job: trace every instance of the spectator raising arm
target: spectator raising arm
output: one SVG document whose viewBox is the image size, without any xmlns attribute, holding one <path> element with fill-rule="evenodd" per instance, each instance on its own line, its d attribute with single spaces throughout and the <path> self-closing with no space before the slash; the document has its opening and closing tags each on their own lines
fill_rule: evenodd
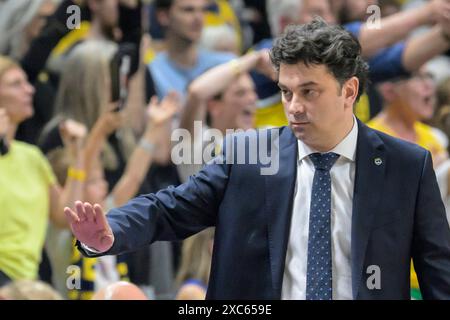
<svg viewBox="0 0 450 320">
<path fill-rule="evenodd" d="M 84 169 L 84 158 L 83 145 L 86 137 L 87 131 L 85 126 L 72 120 L 65 120 L 60 127 L 60 133 L 63 140 L 65 148 L 67 148 L 71 165 L 70 165 L 66 182 L 63 189 L 56 183 L 50 187 L 50 218 L 54 225 L 60 228 L 68 228 L 68 224 L 63 212 L 64 207 L 73 204 L 76 199 L 82 198 L 85 178 L 86 180 L 86 173 Z"/>
<path fill-rule="evenodd" d="M 206 101 L 221 93 L 235 80 L 237 75 L 241 73 L 249 72 L 254 68 L 269 77 L 274 78 L 274 71 L 270 64 L 268 49 L 263 51 L 252 52 L 226 63 L 217 66 L 207 71 L 191 83 L 188 89 L 188 95 L 185 108 L 183 110 L 180 125 L 181 128 L 185 128 L 192 133 L 193 131 L 194 121 L 203 121 L 206 116 Z"/>
<path fill-rule="evenodd" d="M 116 207 L 122 205 L 136 194 L 149 168 L 162 140 L 170 140 L 162 135 L 166 133 L 165 126 L 170 120 L 179 108 L 179 98 L 177 94 L 173 92 L 169 93 L 159 104 L 155 96 L 150 102 L 147 108 L 147 116 L 148 118 L 145 131 L 138 145 L 131 155 L 124 172 L 120 179 L 111 192 Z M 85 156 L 86 172 L 90 172 L 92 164 L 98 159 L 109 135 L 121 126 L 122 120 L 122 114 L 115 112 L 107 112 L 101 116 L 94 126 L 87 139 Z"/>
<path fill-rule="evenodd" d="M 361 28 L 358 39 L 362 47 L 363 57 L 371 57 L 379 50 L 393 44 L 406 38 L 410 31 L 423 25 L 432 24 L 444 19 L 449 19 L 450 15 L 450 0 L 432 0 L 420 7 L 398 13 L 382 19 L 378 27 L 369 23 L 365 23 Z"/>
<path fill-rule="evenodd" d="M 124 173 L 112 191 L 115 206 L 122 206 L 130 199 L 135 196 L 152 162 L 154 154 L 158 152 L 158 145 L 164 141 L 169 141 L 169 138 L 164 136 L 167 131 L 165 127 L 179 109 L 180 104 L 179 95 L 175 92 L 171 92 L 159 103 L 156 97 L 152 98 L 147 108 L 147 122 L 146 129 L 138 145 L 134 150 L 128 162 Z"/>
<path fill-rule="evenodd" d="M 450 49 L 450 22 L 445 25 L 441 24 L 437 25 L 427 32 L 410 39 L 406 44 L 402 59 L 402 63 L 405 69 L 410 72 L 418 70 L 421 66 L 434 57 L 445 52 Z"/>
</svg>

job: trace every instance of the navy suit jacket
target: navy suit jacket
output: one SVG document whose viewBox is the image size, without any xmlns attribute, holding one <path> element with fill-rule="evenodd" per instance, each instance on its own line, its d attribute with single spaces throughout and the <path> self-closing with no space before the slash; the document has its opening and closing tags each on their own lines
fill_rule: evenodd
<svg viewBox="0 0 450 320">
<path fill-rule="evenodd" d="M 280 169 L 276 175 L 260 175 L 260 164 L 209 164 L 187 182 L 179 186 L 135 198 L 121 208 L 111 210 L 107 217 L 115 237 L 114 246 L 105 254 L 118 254 L 138 249 L 155 241 L 183 239 L 209 226 L 216 226 L 211 272 L 207 295 L 208 299 L 280 299 L 291 220 L 297 165 L 297 140 L 289 127 L 278 128 Z M 351 244 L 352 293 L 354 299 L 410 299 L 410 263 L 413 258 L 423 297 L 427 299 L 450 299 L 450 232 L 429 152 L 417 146 L 400 140 L 371 129 L 358 121 L 359 129 L 356 156 L 356 167 L 352 217 Z M 380 271 L 380 289 L 370 289 L 367 283 L 373 273 L 368 267 L 372 265 L 378 266 Z M 374 164 L 378 157 L 383 163 Z"/>
</svg>

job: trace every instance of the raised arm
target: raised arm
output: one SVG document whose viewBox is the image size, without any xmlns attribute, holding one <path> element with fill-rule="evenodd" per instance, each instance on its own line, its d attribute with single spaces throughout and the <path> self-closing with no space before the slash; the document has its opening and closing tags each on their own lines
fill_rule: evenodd
<svg viewBox="0 0 450 320">
<path fill-rule="evenodd" d="M 428 61 L 436 56 L 445 52 L 450 49 L 450 21 L 447 25 L 438 24 L 430 30 L 407 41 L 405 47 L 403 54 L 402 61 L 404 67 L 407 71 L 412 72 L 417 70 Z"/>
<path fill-rule="evenodd" d="M 120 112 L 115 112 L 111 111 L 103 113 L 95 123 L 88 136 L 86 142 L 84 156 L 85 169 L 88 174 L 91 169 L 92 164 L 99 158 L 105 144 L 110 134 L 111 134 L 121 126 L 123 122 L 123 114 Z M 112 103 L 110 110 L 114 109 L 116 105 Z"/>
<path fill-rule="evenodd" d="M 72 120 L 65 120 L 60 126 L 60 133 L 69 157 L 70 165 L 66 181 L 64 187 L 55 184 L 49 187 L 50 199 L 50 219 L 54 225 L 60 228 L 68 228 L 69 226 L 63 212 L 64 207 L 73 203 L 76 199 L 80 199 L 83 195 L 84 183 L 86 174 L 84 168 L 84 157 L 83 146 L 87 131 L 85 126 Z"/>
<path fill-rule="evenodd" d="M 165 127 L 167 123 L 179 109 L 180 101 L 177 92 L 170 92 L 159 104 L 156 97 L 152 98 L 147 108 L 147 115 L 148 119 L 145 131 L 139 143 L 136 147 L 127 163 L 124 173 L 112 191 L 112 195 L 116 206 L 120 206 L 124 204 L 131 198 L 135 196 L 152 162 L 153 157 L 158 151 L 158 144 L 169 139 L 169 137 L 163 137 L 166 132 Z"/>
<path fill-rule="evenodd" d="M 397 13 L 381 19 L 378 26 L 373 25 L 368 22 L 362 25 L 358 39 L 361 43 L 363 56 L 367 57 L 371 57 L 379 50 L 393 44 L 406 38 L 411 31 L 420 26 L 435 23 L 443 17 L 450 15 L 450 0 L 433 0 L 419 7 Z"/>
<path fill-rule="evenodd" d="M 267 49 L 248 53 L 238 58 L 210 69 L 192 82 L 188 89 L 188 95 L 185 107 L 184 107 L 180 123 L 180 127 L 188 130 L 192 135 L 193 131 L 194 121 L 203 121 L 206 117 L 206 102 L 210 99 L 224 91 L 236 78 L 239 74 L 251 71 L 253 69 L 257 69 L 267 75 L 272 76 L 268 53 Z"/>
<path fill-rule="evenodd" d="M 99 205 L 84 204 L 80 202 L 76 202 L 76 211 L 65 207 L 65 213 L 76 238 L 85 245 L 98 251 L 103 254 L 118 254 L 135 250 L 156 241 L 168 241 L 181 240 L 202 230 L 207 227 L 215 225 L 217 213 L 226 189 L 230 170 L 230 165 L 216 163 L 207 165 L 196 175 L 187 182 L 175 188 L 170 187 L 155 194 L 150 194 L 134 198 L 122 207 L 111 210 L 105 219 L 104 213 Z M 86 254 L 86 250 L 80 250 Z"/>
</svg>

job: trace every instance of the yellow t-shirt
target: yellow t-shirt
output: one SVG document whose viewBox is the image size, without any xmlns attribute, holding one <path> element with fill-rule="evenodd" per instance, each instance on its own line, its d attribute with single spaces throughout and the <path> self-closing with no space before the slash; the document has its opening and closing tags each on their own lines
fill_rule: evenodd
<svg viewBox="0 0 450 320">
<path fill-rule="evenodd" d="M 435 157 L 445 151 L 444 147 L 440 143 L 436 137 L 433 133 L 430 126 L 429 126 L 418 121 L 414 125 L 414 129 L 416 133 L 417 139 L 416 144 L 430 151 L 433 157 Z M 375 118 L 367 123 L 368 126 L 374 129 L 395 137 L 398 137 L 396 133 L 392 129 L 385 125 L 381 118 Z M 411 288 L 419 288 L 418 280 L 413 266 L 411 263 Z"/>
<path fill-rule="evenodd" d="M 47 160 L 37 147 L 21 142 L 13 141 L 7 154 L 0 157 L 0 270 L 13 279 L 34 279 L 37 275 L 49 217 L 49 187 L 57 182 Z"/>
<path fill-rule="evenodd" d="M 445 152 L 445 149 L 439 141 L 433 132 L 431 127 L 418 121 L 414 125 L 414 129 L 416 133 L 417 139 L 415 143 L 424 148 L 430 151 L 434 157 Z M 381 118 L 374 118 L 367 123 L 368 126 L 374 129 L 395 137 L 399 136 L 389 127 L 385 125 Z"/>
</svg>

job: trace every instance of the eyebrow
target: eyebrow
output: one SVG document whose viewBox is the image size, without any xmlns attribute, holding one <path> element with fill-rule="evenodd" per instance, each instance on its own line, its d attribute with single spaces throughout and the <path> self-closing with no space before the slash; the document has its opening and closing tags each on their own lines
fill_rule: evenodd
<svg viewBox="0 0 450 320">
<path fill-rule="evenodd" d="M 309 81 L 304 83 L 303 83 L 297 86 L 298 88 L 317 85 L 319 84 L 313 81 Z M 288 87 L 283 84 L 279 82 L 277 84 L 280 89 L 288 89 L 286 88 Z"/>
</svg>

